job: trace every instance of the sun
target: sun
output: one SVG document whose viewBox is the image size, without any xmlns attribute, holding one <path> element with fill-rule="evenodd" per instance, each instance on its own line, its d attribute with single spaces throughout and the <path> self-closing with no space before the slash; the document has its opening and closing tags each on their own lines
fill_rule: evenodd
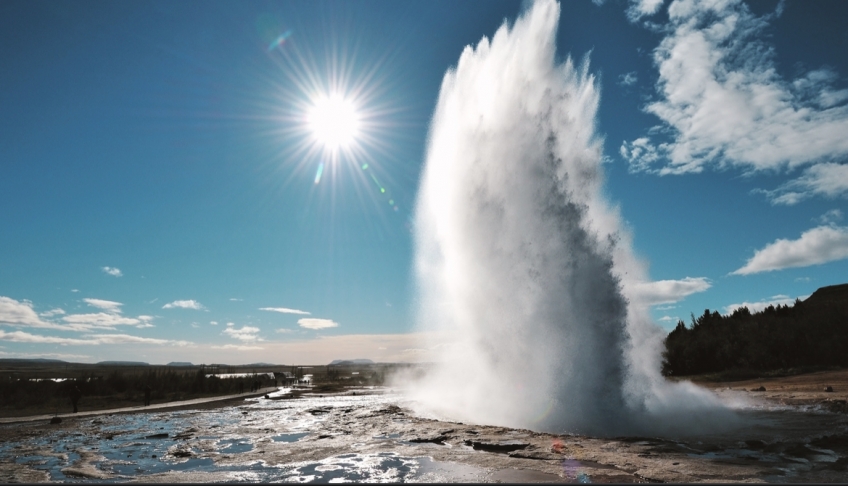
<svg viewBox="0 0 848 486">
<path fill-rule="evenodd" d="M 319 144 L 332 151 L 349 148 L 356 140 L 359 133 L 360 117 L 354 104 L 349 100 L 337 94 L 326 96 L 321 96 L 315 99 L 307 115 L 307 123 L 315 139 Z"/>
</svg>

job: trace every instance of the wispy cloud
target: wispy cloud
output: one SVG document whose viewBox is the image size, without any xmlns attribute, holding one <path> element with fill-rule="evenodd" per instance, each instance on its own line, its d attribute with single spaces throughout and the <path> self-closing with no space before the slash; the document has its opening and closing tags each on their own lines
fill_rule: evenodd
<svg viewBox="0 0 848 486">
<path fill-rule="evenodd" d="M 20 331 L 7 332 L 0 330 L 0 340 L 22 343 L 73 345 L 103 345 L 126 344 L 147 344 L 184 346 L 192 344 L 187 341 L 174 341 L 162 339 L 148 338 L 123 334 L 95 334 L 89 335 L 84 338 L 72 338 L 38 335 Z"/>
<path fill-rule="evenodd" d="M 637 74 L 634 70 L 633 72 L 629 72 L 625 74 L 619 75 L 618 80 L 618 84 L 625 86 L 632 86 L 638 81 Z"/>
<path fill-rule="evenodd" d="M 663 280 L 643 283 L 636 285 L 633 291 L 634 298 L 641 304 L 650 305 L 666 304 L 678 302 L 687 296 L 695 293 L 702 292 L 710 288 L 711 284 L 707 278 L 703 277 L 692 278 L 691 276 L 680 280 Z"/>
<path fill-rule="evenodd" d="M 177 300 L 166 304 L 161 308 L 165 309 L 182 308 L 187 309 L 202 310 L 206 308 L 198 302 L 194 300 Z"/>
<path fill-rule="evenodd" d="M 742 307 L 747 307 L 752 313 L 761 311 L 770 306 L 787 305 L 792 306 L 796 300 L 786 295 L 774 295 L 770 299 L 754 302 L 745 302 L 728 305 L 724 309 L 726 314 L 730 314 L 735 310 Z M 809 296 L 799 296 L 799 299 L 804 300 Z"/>
<path fill-rule="evenodd" d="M 153 327 L 148 321 L 137 318 L 126 317 L 111 313 L 99 312 L 101 313 L 73 314 L 65 316 L 61 319 L 69 324 L 65 327 L 69 330 L 84 332 L 103 330 L 114 330 L 115 326 L 126 325 L 131 325 L 145 327 Z"/>
<path fill-rule="evenodd" d="M 101 268 L 103 272 L 104 272 L 109 275 L 117 277 L 121 277 L 123 275 L 120 269 L 113 267 L 105 266 Z"/>
<path fill-rule="evenodd" d="M 269 311 L 274 312 L 289 314 L 311 315 L 311 313 L 305 311 L 294 309 L 279 307 L 266 307 L 264 308 L 259 308 L 259 310 Z"/>
<path fill-rule="evenodd" d="M 298 320 L 298 324 L 299 326 L 307 329 L 318 330 L 338 327 L 339 324 L 329 319 L 309 318 L 303 318 Z"/>
<path fill-rule="evenodd" d="M 795 240 L 779 239 L 759 250 L 747 262 L 744 266 L 731 273 L 735 275 L 745 275 L 797 267 L 805 267 L 848 258 L 848 228 L 832 226 L 819 226 L 803 233 L 799 239 Z"/>
<path fill-rule="evenodd" d="M 228 323 L 227 327 L 221 333 L 241 341 L 248 342 L 262 341 L 263 339 L 259 338 L 258 334 L 261 330 L 259 328 L 250 326 L 244 326 L 238 329 L 233 326 L 232 323 Z"/>
<path fill-rule="evenodd" d="M 668 174 L 695 173 L 710 167 L 737 167 L 747 171 L 776 171 L 814 164 L 802 177 L 777 190 L 772 196 L 775 204 L 791 204 L 811 194 L 826 195 L 845 194 L 844 179 L 829 181 L 822 178 L 826 173 L 837 172 L 843 177 L 843 167 L 826 161 L 848 155 L 848 90 L 838 90 L 833 87 L 838 77 L 832 70 L 821 68 L 789 81 L 780 76 L 776 67 L 774 49 L 764 41 L 764 30 L 777 13 L 756 17 L 742 0 L 711 2 L 675 0 L 668 7 L 669 24 L 662 28 L 667 34 L 654 52 L 654 61 L 659 70 L 658 99 L 645 106 L 645 110 L 662 120 L 648 135 L 622 144 L 619 152 L 630 164 L 631 170 Z M 656 12 L 661 2 L 642 1 L 633 3 L 628 13 L 634 19 Z"/>
<path fill-rule="evenodd" d="M 773 190 L 758 189 L 753 192 L 765 194 L 773 205 L 794 205 L 813 196 L 818 196 L 832 199 L 838 197 L 845 197 L 848 193 L 848 165 L 826 162 L 814 165 L 806 169 L 801 176 L 786 183 Z"/>
<path fill-rule="evenodd" d="M 54 317 L 58 315 L 63 315 L 67 312 L 60 308 L 56 308 L 49 311 L 43 312 L 39 314 L 40 315 L 38 316 L 50 318 L 48 317 Z"/>
<path fill-rule="evenodd" d="M 112 313 L 121 313 L 121 309 L 122 303 L 111 301 L 99 299 L 88 298 L 84 298 L 83 301 L 89 305 Z"/>
<path fill-rule="evenodd" d="M 248 351 L 251 350 L 261 350 L 265 348 L 259 346 L 247 345 L 227 344 L 225 345 L 214 345 L 210 346 L 211 349 L 228 350 Z"/>
</svg>

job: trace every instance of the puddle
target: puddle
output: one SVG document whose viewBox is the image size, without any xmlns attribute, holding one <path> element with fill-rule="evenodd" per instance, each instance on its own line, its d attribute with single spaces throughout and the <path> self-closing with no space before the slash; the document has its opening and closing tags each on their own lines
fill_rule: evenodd
<svg viewBox="0 0 848 486">
<path fill-rule="evenodd" d="M 253 450 L 253 444 L 248 439 L 240 438 L 235 438 L 231 439 L 224 439 L 217 442 L 219 450 L 222 454 L 229 454 L 249 452 L 249 451 Z"/>
<path fill-rule="evenodd" d="M 286 434 L 282 434 L 272 437 L 273 441 L 278 442 L 290 443 L 295 442 L 309 435 L 309 433 L 288 433 Z"/>
</svg>

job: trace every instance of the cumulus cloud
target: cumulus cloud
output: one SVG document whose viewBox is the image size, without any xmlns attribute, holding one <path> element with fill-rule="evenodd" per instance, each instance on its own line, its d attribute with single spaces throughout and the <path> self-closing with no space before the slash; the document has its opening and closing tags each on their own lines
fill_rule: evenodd
<svg viewBox="0 0 848 486">
<path fill-rule="evenodd" d="M 640 20 L 643 17 L 653 15 L 658 12 L 663 3 L 664 0 L 631 0 L 630 5 L 626 12 L 628 19 L 633 22 Z"/>
<path fill-rule="evenodd" d="M 731 314 L 735 310 L 742 307 L 747 307 L 750 312 L 759 312 L 770 306 L 787 305 L 792 306 L 796 300 L 786 295 L 776 295 L 767 300 L 765 300 L 754 302 L 745 302 L 728 305 L 724 309 L 726 314 Z M 809 296 L 803 296 L 797 298 L 804 300 Z"/>
<path fill-rule="evenodd" d="M 114 267 L 104 266 L 103 268 L 102 266 L 102 271 L 109 275 L 117 277 L 121 277 L 123 275 L 120 269 Z"/>
<path fill-rule="evenodd" d="M 747 262 L 744 266 L 731 273 L 735 275 L 746 275 L 790 268 L 810 266 L 848 258 L 848 228 L 832 226 L 819 226 L 803 233 L 799 239 L 795 240 L 779 239 L 759 250 Z"/>
<path fill-rule="evenodd" d="M 83 301 L 89 305 L 112 313 L 121 313 L 121 309 L 122 303 L 111 301 L 99 299 L 88 298 L 84 298 Z"/>
<path fill-rule="evenodd" d="M 828 69 L 817 69 L 788 82 L 776 72 L 773 48 L 762 40 L 764 30 L 775 14 L 757 18 L 741 0 L 714 2 L 675 0 L 668 7 L 669 23 L 663 30 L 668 33 L 654 52 L 654 61 L 659 70 L 658 99 L 645 107 L 645 111 L 658 117 L 662 123 L 653 129 L 650 136 L 623 143 L 619 152 L 629 162 L 631 170 L 668 174 L 695 173 L 710 167 L 738 167 L 750 172 L 765 170 L 776 171 L 814 164 L 801 178 L 776 191 L 772 197 L 777 204 L 793 204 L 810 193 L 825 195 L 844 194 L 844 183 L 823 180 L 826 173 L 837 172 L 844 178 L 843 167 L 827 161 L 848 155 L 848 91 L 835 89 L 836 73 Z M 659 2 L 634 2 L 628 12 L 638 18 L 656 11 Z"/>
<path fill-rule="evenodd" d="M 339 324 L 333 321 L 328 319 L 310 318 L 303 318 L 298 320 L 298 324 L 299 326 L 307 329 L 318 330 L 330 328 L 334 328 L 339 326 Z"/>
<path fill-rule="evenodd" d="M 194 300 L 177 300 L 166 304 L 161 308 L 165 309 L 182 308 L 187 309 L 202 310 L 206 308 L 198 302 Z"/>
<path fill-rule="evenodd" d="M 245 326 L 237 330 L 232 323 L 228 323 L 227 328 L 222 331 L 222 333 L 240 341 L 249 342 L 262 341 L 263 339 L 259 338 L 258 334 L 260 331 L 259 327 Z"/>
<path fill-rule="evenodd" d="M 692 278 L 691 276 L 680 280 L 663 280 L 638 284 L 634 287 L 633 294 L 633 298 L 642 304 L 649 305 L 667 304 L 677 302 L 692 294 L 705 291 L 711 287 L 711 284 L 707 278 L 703 277 Z"/>
<path fill-rule="evenodd" d="M 258 309 L 261 310 L 275 312 L 289 314 L 309 315 L 312 313 L 304 311 L 295 309 L 284 308 L 280 307 L 274 308 L 276 307 L 266 307 Z"/>
<path fill-rule="evenodd" d="M 831 199 L 848 195 L 848 165 L 829 162 L 814 165 L 806 169 L 801 176 L 784 184 L 773 190 L 754 190 L 765 195 L 773 205 L 793 205 L 813 196 L 819 196 Z"/>
</svg>

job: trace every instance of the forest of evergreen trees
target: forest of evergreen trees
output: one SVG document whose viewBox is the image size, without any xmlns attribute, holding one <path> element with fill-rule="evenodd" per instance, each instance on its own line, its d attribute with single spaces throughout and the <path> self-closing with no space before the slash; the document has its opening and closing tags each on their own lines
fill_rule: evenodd
<svg viewBox="0 0 848 486">
<path fill-rule="evenodd" d="M 765 371 L 806 367 L 848 367 L 848 284 L 820 288 L 805 301 L 796 300 L 793 306 L 770 306 L 760 312 L 752 313 L 744 306 L 727 315 L 707 310 L 699 317 L 693 316 L 689 327 L 682 321 L 666 336 L 662 370 L 665 376 L 681 376 L 723 372 L 732 370 Z"/>
</svg>

